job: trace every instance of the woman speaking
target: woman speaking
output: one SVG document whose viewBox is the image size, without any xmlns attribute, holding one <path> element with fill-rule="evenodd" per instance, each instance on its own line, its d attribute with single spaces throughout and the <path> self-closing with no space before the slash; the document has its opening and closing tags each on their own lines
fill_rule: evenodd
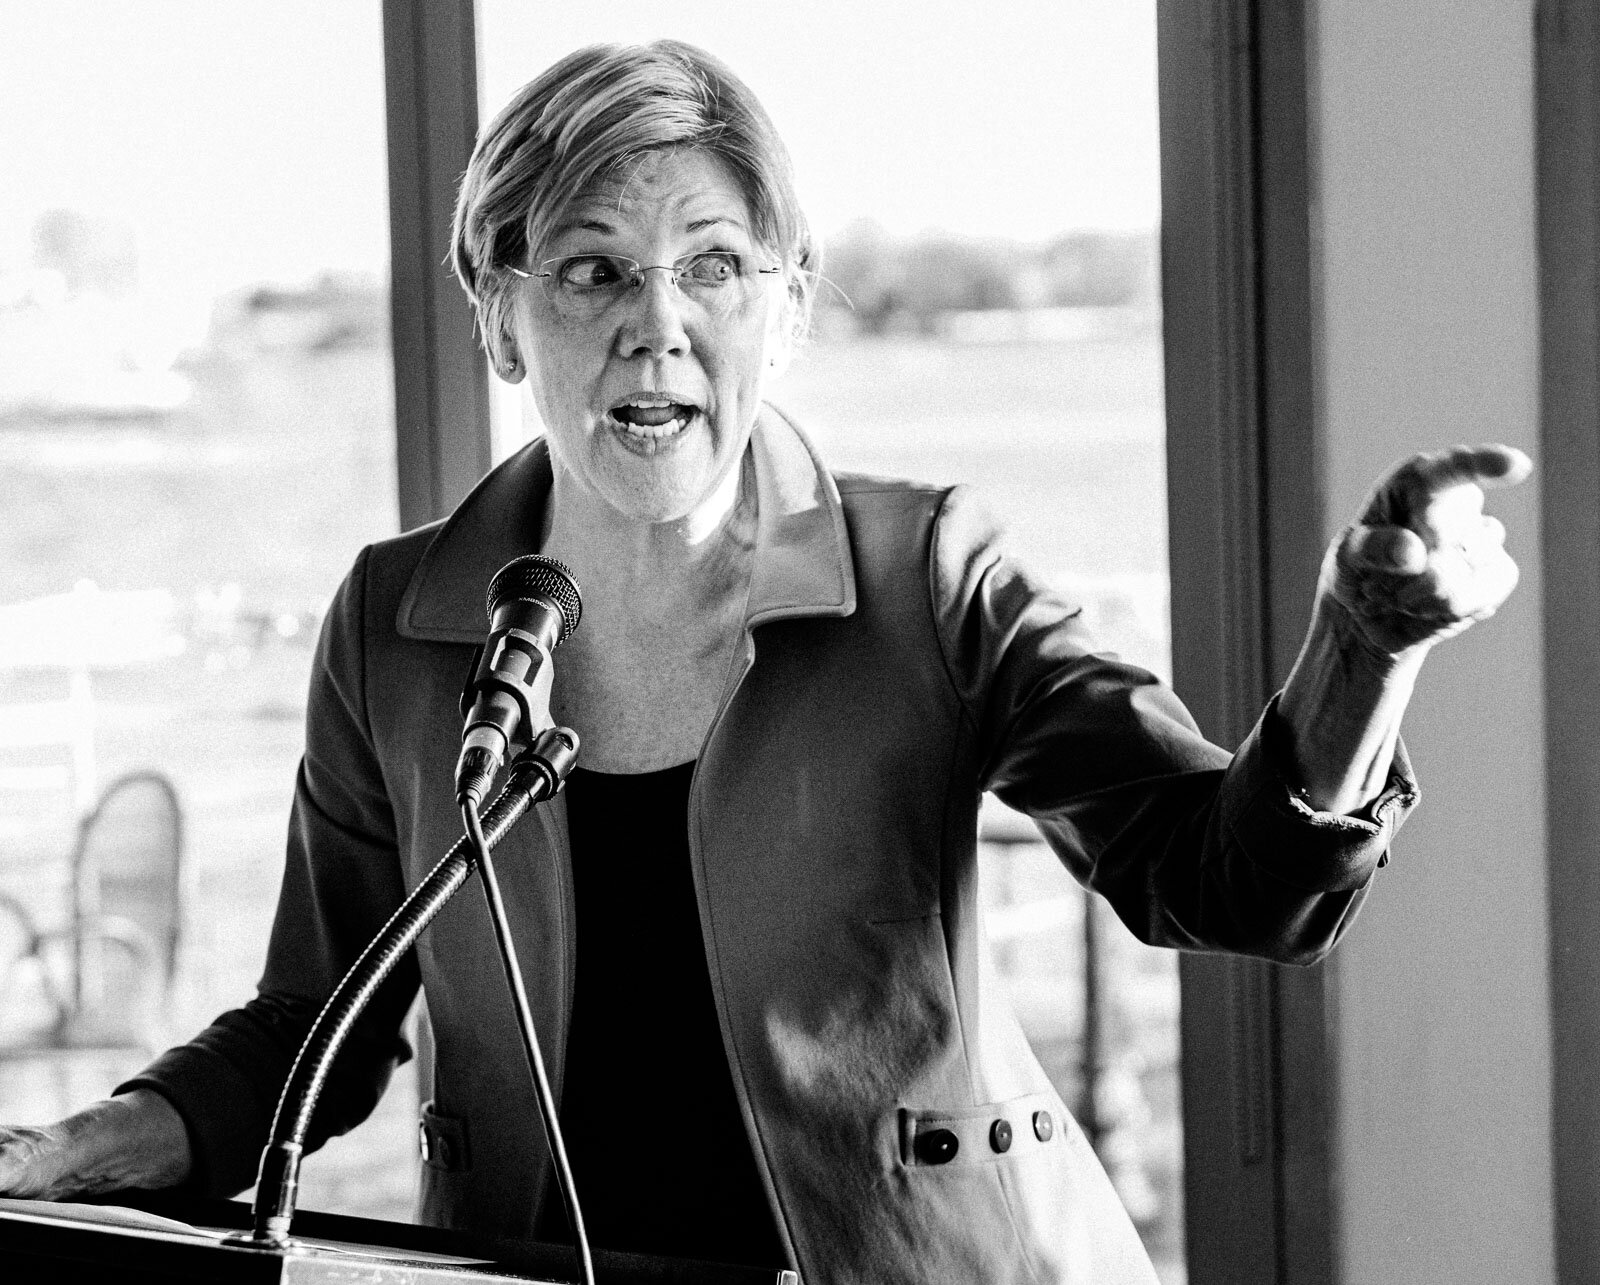
<svg viewBox="0 0 1600 1285">
<path fill-rule="evenodd" d="M 818 264 L 780 140 L 751 92 L 720 62 L 690 45 L 667 42 L 576 51 L 525 87 L 482 134 L 460 188 L 452 254 L 498 374 L 529 386 L 547 434 L 488 475 L 448 520 L 364 549 L 329 610 L 315 665 L 283 887 L 259 997 L 160 1059 L 111 1098 L 53 1126 L 0 1132 L 0 1190 L 48 1197 L 137 1185 L 233 1193 L 249 1185 L 289 1063 L 325 996 L 401 900 L 460 833 L 451 776 L 460 743 L 456 699 L 484 627 L 483 588 L 510 558 L 537 551 L 569 565 L 584 590 L 583 625 L 557 654 L 553 717 L 582 734 L 583 755 L 563 794 L 501 845 L 506 897 L 592 1240 L 609 1248 L 797 1268 L 808 1282 L 1153 1282 L 1151 1266 L 1103 1171 L 997 995 L 979 913 L 975 822 L 984 790 L 1034 818 L 1060 859 L 1146 943 L 1306 963 L 1322 957 L 1350 922 L 1415 792 L 1397 726 L 1428 649 L 1497 608 L 1517 578 L 1479 487 L 1524 476 L 1528 461 L 1507 447 L 1459 448 L 1398 465 L 1326 557 L 1310 631 L 1288 682 L 1235 756 L 1207 743 L 1167 686 L 1093 647 L 1075 608 L 1010 561 L 964 489 L 831 473 L 764 393 L 804 333 Z M 364 1119 L 405 1050 L 398 1028 L 420 982 L 434 1033 L 433 1098 L 424 1113 L 423 1221 L 502 1235 L 561 1237 L 563 1217 L 484 906 L 467 896 L 448 906 L 363 1019 L 320 1104 L 313 1143 Z"/>
</svg>

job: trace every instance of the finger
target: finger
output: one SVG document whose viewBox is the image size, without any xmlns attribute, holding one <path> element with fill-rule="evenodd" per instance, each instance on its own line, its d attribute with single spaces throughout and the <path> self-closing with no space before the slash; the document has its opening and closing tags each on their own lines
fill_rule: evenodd
<svg viewBox="0 0 1600 1285">
<path fill-rule="evenodd" d="M 1464 549 L 1476 555 L 1504 544 L 1505 529 L 1498 520 L 1482 513 L 1483 492 L 1477 485 L 1462 485 L 1435 495 L 1423 508 L 1411 515 L 1410 528 L 1417 532 L 1431 550 Z"/>
<path fill-rule="evenodd" d="M 1415 574 L 1421 572 L 1427 564 L 1428 547 L 1417 533 L 1403 526 L 1384 525 L 1370 526 L 1358 524 L 1350 529 L 1344 544 L 1345 560 L 1353 567 L 1400 574 Z"/>
<path fill-rule="evenodd" d="M 1370 524 L 1408 526 L 1459 519 L 1476 520 L 1483 507 L 1483 486 L 1509 485 L 1523 480 L 1532 469 L 1531 460 L 1518 449 L 1496 444 L 1475 447 L 1459 446 L 1443 451 L 1415 455 L 1393 467 L 1374 488 L 1363 511 L 1362 520 Z"/>
<path fill-rule="evenodd" d="M 1414 457 L 1412 475 L 1425 491 L 1434 493 L 1463 485 L 1494 486 L 1514 485 L 1526 479 L 1532 471 L 1532 461 L 1524 452 L 1508 445 L 1493 443 L 1476 446 L 1457 446 L 1447 450 Z"/>
<path fill-rule="evenodd" d="M 1451 619 L 1480 619 L 1493 612 L 1512 592 L 1519 577 L 1519 570 L 1514 560 L 1500 548 L 1488 550 L 1481 559 L 1471 559 L 1465 550 L 1455 548 L 1433 558 L 1425 571 L 1393 587 L 1391 600 L 1394 608 L 1412 617 L 1441 621 Z"/>
<path fill-rule="evenodd" d="M 1449 533 L 1455 544 L 1464 551 L 1469 561 L 1475 564 L 1486 561 L 1504 548 L 1506 534 L 1504 526 L 1497 518 L 1485 515 L 1470 525 Z"/>
</svg>

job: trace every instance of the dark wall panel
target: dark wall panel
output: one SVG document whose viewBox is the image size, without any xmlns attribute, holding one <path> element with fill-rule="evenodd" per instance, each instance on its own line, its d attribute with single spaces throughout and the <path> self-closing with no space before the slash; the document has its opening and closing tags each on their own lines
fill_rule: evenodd
<svg viewBox="0 0 1600 1285">
<path fill-rule="evenodd" d="M 1536 54 L 1542 394 L 1541 427 L 1546 691 L 1548 874 L 1551 956 L 1553 1149 L 1557 1275 L 1562 1285 L 1600 1281 L 1600 1096 L 1595 1075 L 1600 1063 L 1600 788 L 1600 428 L 1600 188 L 1596 176 L 1600 146 L 1600 64 L 1596 48 L 1597 20 L 1594 3 L 1544 3 L 1539 8 Z"/>
</svg>

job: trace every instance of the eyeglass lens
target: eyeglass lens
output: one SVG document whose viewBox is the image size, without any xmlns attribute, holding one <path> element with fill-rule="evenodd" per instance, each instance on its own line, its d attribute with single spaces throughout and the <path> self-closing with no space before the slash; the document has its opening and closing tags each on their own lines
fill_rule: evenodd
<svg viewBox="0 0 1600 1285">
<path fill-rule="evenodd" d="M 727 312 L 743 303 L 758 287 L 759 275 L 776 270 L 760 268 L 749 256 L 727 251 L 702 251 L 680 257 L 670 264 L 642 265 L 629 257 L 596 253 L 564 256 L 543 261 L 537 275 L 551 298 L 565 311 L 584 315 L 595 315 L 631 290 L 643 286 L 646 273 L 653 270 L 669 271 L 678 289 L 714 311 Z"/>
</svg>

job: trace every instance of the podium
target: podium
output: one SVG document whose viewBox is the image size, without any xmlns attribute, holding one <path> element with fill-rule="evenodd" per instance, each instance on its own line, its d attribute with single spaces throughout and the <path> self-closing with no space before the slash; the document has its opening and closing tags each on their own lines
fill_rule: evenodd
<svg viewBox="0 0 1600 1285">
<path fill-rule="evenodd" d="M 101 1280 L 118 1285 L 166 1285 L 170 1283 L 233 1285 L 471 1285 L 475 1282 L 520 1281 L 546 1285 L 568 1285 L 578 1279 L 576 1253 L 569 1247 L 486 1237 L 427 1227 L 304 1211 L 295 1216 L 293 1243 L 284 1249 L 229 1243 L 227 1238 L 252 1226 L 251 1207 L 236 1201 L 176 1199 L 156 1193 L 123 1193 L 128 1207 L 57 1205 L 48 1202 L 0 1201 L 0 1276 L 10 1285 L 54 1285 L 71 1280 Z M 596 1285 L 801 1285 L 796 1272 L 670 1259 L 595 1249 Z"/>
</svg>

